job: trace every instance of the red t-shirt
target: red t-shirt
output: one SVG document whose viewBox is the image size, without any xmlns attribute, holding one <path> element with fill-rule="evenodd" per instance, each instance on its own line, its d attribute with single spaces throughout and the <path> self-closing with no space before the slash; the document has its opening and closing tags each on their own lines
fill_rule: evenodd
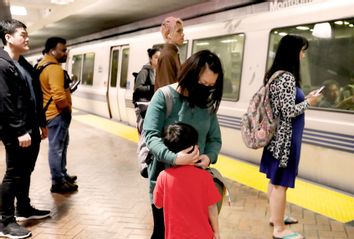
<svg viewBox="0 0 354 239">
<path fill-rule="evenodd" d="M 209 222 L 208 206 L 212 205 L 221 200 L 221 196 L 218 191 L 209 172 L 191 165 L 187 166 L 178 166 L 167 169 L 159 174 L 154 191 L 154 204 L 158 207 L 162 207 L 164 210 L 165 234 L 165 239 L 212 239 L 214 234 L 211 226 Z"/>
</svg>

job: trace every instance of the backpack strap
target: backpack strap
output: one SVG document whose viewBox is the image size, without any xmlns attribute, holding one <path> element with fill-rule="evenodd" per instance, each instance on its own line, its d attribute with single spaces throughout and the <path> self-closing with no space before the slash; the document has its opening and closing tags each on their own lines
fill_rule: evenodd
<svg viewBox="0 0 354 239">
<path fill-rule="evenodd" d="M 172 111 L 173 105 L 173 99 L 170 88 L 167 84 L 167 86 L 161 87 L 161 91 L 163 92 L 166 104 L 166 117 L 167 119 L 170 115 Z"/>
<path fill-rule="evenodd" d="M 286 71 L 281 70 L 277 70 L 279 71 L 274 72 L 271 77 L 268 81 L 266 85 L 270 85 L 273 80 L 274 80 L 279 76 L 285 72 Z"/>
<path fill-rule="evenodd" d="M 44 64 L 40 66 L 39 67 L 37 63 L 34 68 L 35 68 L 35 71 L 37 71 L 38 81 L 39 79 L 39 77 L 42 72 L 44 69 L 45 68 L 49 65 L 54 64 L 58 64 L 53 62 L 52 62 L 48 62 Z M 51 96 L 50 98 L 46 104 L 43 109 L 44 112 L 46 112 L 49 106 L 53 99 Z"/>
</svg>

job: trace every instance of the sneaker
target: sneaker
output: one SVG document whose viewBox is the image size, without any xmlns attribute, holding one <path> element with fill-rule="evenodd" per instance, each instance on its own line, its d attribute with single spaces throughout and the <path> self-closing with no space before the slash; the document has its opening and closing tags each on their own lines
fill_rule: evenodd
<svg viewBox="0 0 354 239">
<path fill-rule="evenodd" d="M 74 176 L 66 175 L 65 178 L 66 181 L 72 184 L 74 184 L 76 182 L 77 178 L 77 176 L 73 175 Z"/>
<path fill-rule="evenodd" d="M 4 225 L 0 231 L 0 237 L 4 237 L 14 239 L 18 239 L 27 238 L 31 236 L 31 232 L 26 229 L 15 222 L 11 222 L 5 226 Z"/>
<path fill-rule="evenodd" d="M 24 210 L 16 210 L 16 219 L 17 221 L 21 221 L 33 219 L 40 219 L 44 218 L 49 217 L 51 212 L 48 210 L 39 210 L 31 206 L 30 206 Z"/>
<path fill-rule="evenodd" d="M 66 182 L 58 184 L 53 184 L 50 190 L 53 193 L 67 193 L 74 192 L 78 190 L 78 186 L 76 184 L 68 183 L 70 182 Z"/>
</svg>

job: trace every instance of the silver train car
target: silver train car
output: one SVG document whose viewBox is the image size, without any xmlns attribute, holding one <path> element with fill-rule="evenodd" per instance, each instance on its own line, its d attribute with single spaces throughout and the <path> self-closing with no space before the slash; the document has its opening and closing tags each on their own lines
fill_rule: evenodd
<svg viewBox="0 0 354 239">
<path fill-rule="evenodd" d="M 279 41 L 285 34 L 296 34 L 304 36 L 309 40 L 310 47 L 306 52 L 306 56 L 301 64 L 302 88 L 307 93 L 329 82 L 333 82 L 332 104 L 321 104 L 306 111 L 306 118 L 299 177 L 352 194 L 354 193 L 354 44 L 354 1 L 310 0 L 305 1 L 289 0 L 281 2 L 266 2 L 213 14 L 185 21 L 185 44 L 180 50 L 182 60 L 199 50 L 208 49 L 214 52 L 221 58 L 225 73 L 224 95 L 218 114 L 223 140 L 222 153 L 258 165 L 263 150 L 252 150 L 244 146 L 240 132 L 241 117 L 245 112 L 251 97 L 262 84 L 264 74 L 272 62 Z M 73 103 L 75 108 L 135 126 L 136 121 L 132 98 L 134 83 L 133 72 L 137 72 L 148 60 L 146 50 L 153 46 L 162 44 L 162 37 L 158 26 L 132 33 L 70 46 L 69 56 L 65 67 L 70 74 L 81 80 L 78 91 L 73 94 Z"/>
</svg>

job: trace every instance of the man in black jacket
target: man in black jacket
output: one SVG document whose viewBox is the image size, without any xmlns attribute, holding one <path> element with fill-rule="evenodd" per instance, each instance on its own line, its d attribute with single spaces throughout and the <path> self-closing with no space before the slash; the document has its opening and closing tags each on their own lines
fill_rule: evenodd
<svg viewBox="0 0 354 239">
<path fill-rule="evenodd" d="M 0 49 L 0 137 L 5 147 L 6 153 L 6 172 L 1 185 L 0 202 L 0 236 L 11 238 L 25 238 L 31 236 L 31 232 L 16 223 L 15 216 L 15 208 L 14 203 L 16 197 L 16 216 L 18 220 L 25 219 L 38 219 L 50 216 L 50 211 L 36 209 L 31 206 L 29 197 L 30 179 L 31 174 L 34 169 L 39 150 L 41 138 L 45 138 L 47 134 L 40 90 L 39 82 L 35 81 L 33 77 L 33 67 L 20 55 L 29 49 L 29 40 L 25 25 L 17 20 L 4 20 L 0 22 L 0 37 L 4 45 L 4 49 Z"/>
</svg>

